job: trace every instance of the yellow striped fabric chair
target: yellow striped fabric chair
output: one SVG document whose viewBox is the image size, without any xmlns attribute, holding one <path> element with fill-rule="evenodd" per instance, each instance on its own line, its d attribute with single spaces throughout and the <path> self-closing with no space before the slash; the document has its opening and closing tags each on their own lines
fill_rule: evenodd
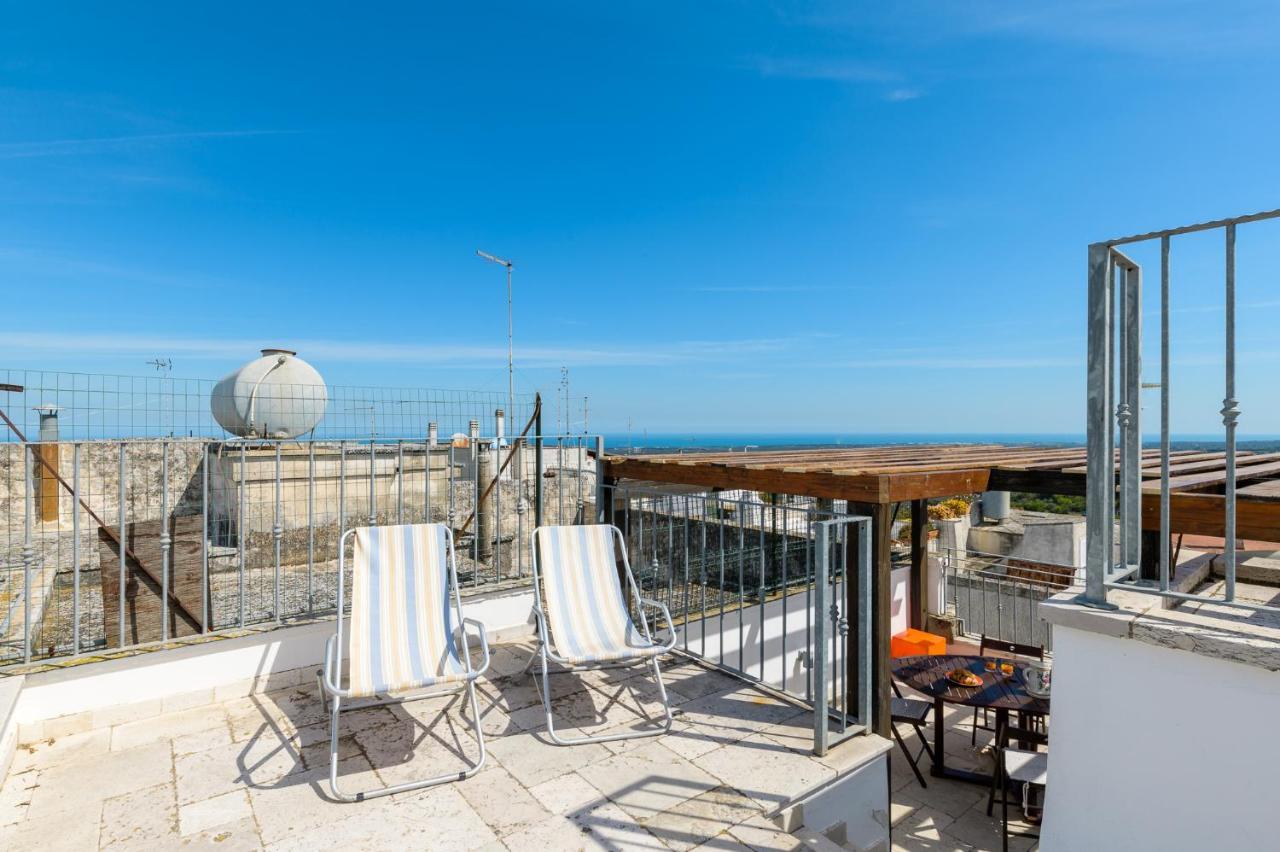
<svg viewBox="0 0 1280 852">
<path fill-rule="evenodd" d="M 620 740 L 662 734 L 670 729 L 672 717 L 657 657 L 673 648 L 677 637 L 667 608 L 659 602 L 641 597 L 632 574 L 622 533 L 612 525 L 575 525 L 571 526 L 543 526 L 535 530 L 532 543 L 535 598 L 534 613 L 539 644 L 529 665 L 541 660 L 542 678 L 538 684 L 546 713 L 548 733 L 553 741 L 563 745 Z M 662 728 L 572 739 L 563 738 L 555 731 L 548 680 L 553 662 L 563 671 L 614 665 L 639 664 L 652 666 L 665 716 Z M 659 614 L 671 633 L 666 642 L 655 642 L 645 610 Z M 638 604 L 639 626 L 633 621 L 625 600 L 619 574 L 618 553 L 621 557 L 622 575 Z"/>
<path fill-rule="evenodd" d="M 336 799 L 356 801 L 470 777 L 484 765 L 485 753 L 474 683 L 489 665 L 489 648 L 482 623 L 464 617 L 457 587 L 452 532 L 442 523 L 354 528 L 340 539 L 337 631 L 326 646 L 324 668 L 317 673 L 323 694 L 328 698 L 331 715 L 330 786 Z M 337 783 L 337 748 L 340 713 L 372 706 L 462 691 L 468 691 L 479 757 L 467 770 L 359 793 L 344 792 Z M 349 627 L 344 631 L 345 552 L 347 539 L 354 536 Z M 468 626 L 477 631 L 482 659 L 478 667 L 471 666 Z M 343 648 L 349 656 L 347 685 L 343 688 Z M 439 686 L 452 687 L 423 695 L 420 691 Z M 371 699 L 357 704 L 343 704 L 356 699 Z"/>
</svg>

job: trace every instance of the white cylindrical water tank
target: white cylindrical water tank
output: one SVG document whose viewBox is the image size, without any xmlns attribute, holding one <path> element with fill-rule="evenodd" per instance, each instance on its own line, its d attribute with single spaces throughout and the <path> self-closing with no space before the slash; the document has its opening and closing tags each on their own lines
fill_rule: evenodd
<svg viewBox="0 0 1280 852">
<path fill-rule="evenodd" d="M 215 420 L 225 429 L 235 436 L 277 439 L 293 438 L 311 431 L 323 418 L 328 399 L 326 386 L 319 373 L 292 350 L 263 349 L 261 357 L 247 363 L 218 382 L 211 395 L 211 407 Z"/>
</svg>

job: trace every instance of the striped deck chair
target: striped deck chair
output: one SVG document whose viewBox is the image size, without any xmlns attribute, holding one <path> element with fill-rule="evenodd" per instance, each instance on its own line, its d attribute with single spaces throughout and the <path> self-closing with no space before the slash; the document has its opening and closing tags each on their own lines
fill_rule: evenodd
<svg viewBox="0 0 1280 852">
<path fill-rule="evenodd" d="M 641 597 L 631 570 L 623 538 L 619 528 L 609 525 L 541 526 L 534 531 L 532 541 L 535 600 L 534 613 L 539 642 L 529 666 L 541 658 L 542 680 L 538 684 L 546 712 L 548 733 L 553 741 L 561 745 L 619 740 L 658 735 L 671 729 L 672 716 L 657 658 L 675 646 L 676 636 L 668 609 L 661 603 Z M 551 661 L 567 670 L 637 663 L 652 665 L 665 715 L 665 724 L 659 729 L 565 740 L 555 732 L 548 681 Z M 632 620 L 621 589 L 614 546 L 621 550 L 625 577 L 638 604 L 639 628 Z M 650 632 L 646 609 L 657 611 L 672 632 L 667 642 L 657 643 Z"/>
<path fill-rule="evenodd" d="M 442 523 L 355 528 L 347 531 L 340 539 L 336 633 L 326 643 L 324 666 L 317 674 L 331 713 L 330 784 L 335 799 L 356 801 L 470 777 L 484 765 L 485 752 L 474 682 L 489 666 L 489 648 L 482 623 L 463 617 L 457 581 L 452 532 Z M 338 788 L 337 757 L 340 712 L 459 692 L 468 691 L 479 756 L 466 770 L 360 793 L 348 793 Z M 355 536 L 349 631 L 344 631 L 345 545 L 349 537 Z M 469 626 L 477 631 L 483 660 L 478 668 L 471 668 Z M 347 686 L 342 688 L 343 650 L 348 654 Z M 420 691 L 437 685 L 454 687 L 424 695 Z M 371 699 L 344 706 L 343 701 Z"/>
</svg>

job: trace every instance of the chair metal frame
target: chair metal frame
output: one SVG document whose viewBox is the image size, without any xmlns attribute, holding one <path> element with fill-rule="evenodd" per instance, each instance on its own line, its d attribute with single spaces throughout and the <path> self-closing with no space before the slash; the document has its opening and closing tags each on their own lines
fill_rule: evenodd
<svg viewBox="0 0 1280 852">
<path fill-rule="evenodd" d="M 924 733 L 924 722 L 912 717 L 891 712 L 891 723 L 890 728 L 892 736 L 904 754 L 917 780 L 922 788 L 927 788 L 927 783 L 918 765 L 920 758 L 926 755 L 933 761 L 933 749 Z M 911 752 L 896 726 L 901 723 L 911 725 L 923 748 L 913 756 Z M 932 703 L 921 699 L 903 699 L 897 683 L 890 681 L 894 695 L 891 698 L 891 705 L 897 701 L 909 701 L 918 702 L 928 706 L 928 713 L 932 713 L 933 708 Z"/>
<path fill-rule="evenodd" d="M 317 678 L 331 716 L 330 745 L 330 786 L 333 797 L 344 802 L 355 802 L 465 779 L 479 772 L 485 763 L 486 753 L 474 682 L 489 668 L 490 654 L 484 625 L 479 620 L 464 617 L 457 578 L 453 532 L 445 525 L 449 585 L 459 626 L 449 641 L 456 643 L 460 634 L 462 657 L 467 667 L 465 678 L 457 687 L 429 693 L 397 697 L 378 695 L 369 700 L 342 707 L 343 700 L 354 700 L 349 689 L 341 688 L 344 606 L 345 549 L 348 537 L 360 530 L 374 527 L 352 528 L 344 533 L 339 541 L 336 631 L 326 642 L 323 668 L 317 671 Z M 473 718 L 473 729 L 479 748 L 478 758 L 474 762 L 466 758 L 467 769 L 381 788 L 351 793 L 341 789 L 338 783 L 338 748 L 340 713 L 355 710 L 400 704 L 459 693 L 468 692 Z M 481 666 L 474 668 L 471 661 L 471 643 L 467 627 L 475 627 L 482 655 Z M 424 690 L 438 681 L 430 679 L 420 685 Z"/>
<path fill-rule="evenodd" d="M 1026 645 L 1011 641 L 1002 640 L 982 634 L 980 638 L 979 649 L 980 656 L 986 657 L 989 651 L 997 651 L 1007 656 L 1044 660 L 1044 646 Z M 987 731 L 995 734 L 997 729 L 990 723 L 989 708 L 982 708 L 974 707 L 971 729 L 971 746 L 976 747 L 977 734 L 979 730 Z M 982 716 L 982 724 L 978 720 L 980 712 Z"/>
<path fill-rule="evenodd" d="M 1010 833 L 1008 821 L 1009 785 L 1008 771 L 1006 765 L 1006 754 L 1011 750 L 1007 742 L 1015 738 L 1037 747 L 1041 745 L 1048 746 L 1048 737 L 1039 731 L 1015 728 L 1007 724 L 997 725 L 995 761 L 987 805 L 987 815 L 991 816 L 998 788 L 1002 813 L 1002 852 L 1008 852 L 1009 837 L 1039 838 L 1039 833 L 1021 832 Z M 1047 786 L 1024 780 L 1023 787 L 1022 805 L 1025 813 L 1029 808 L 1029 790 L 1031 786 L 1039 786 L 1047 791 Z"/>
<path fill-rule="evenodd" d="M 595 525 L 609 527 L 622 556 L 625 577 L 637 606 L 641 634 L 649 643 L 655 643 L 645 613 L 646 608 L 656 610 L 663 617 L 672 634 L 665 644 L 653 644 L 635 655 L 596 662 L 575 663 L 565 659 L 552 651 L 541 588 L 541 566 L 539 556 L 539 536 L 547 527 L 536 527 L 531 537 L 533 584 L 535 598 L 533 613 L 536 625 L 537 645 L 525 668 L 533 677 L 543 701 L 549 738 L 556 744 L 567 745 L 610 742 L 656 736 L 669 732 L 673 723 L 673 716 L 657 658 L 673 649 L 677 640 L 677 634 L 667 606 L 658 601 L 642 597 L 632 572 L 625 540 L 620 529 L 613 525 Z M 555 731 L 551 702 L 550 675 L 572 673 L 576 671 L 624 667 L 638 661 L 652 666 L 664 712 L 664 722 L 661 728 L 650 731 L 635 731 L 618 734 L 564 738 Z M 541 660 L 541 682 L 532 667 Z M 553 662 L 560 666 L 560 671 L 552 672 L 549 665 Z"/>
</svg>

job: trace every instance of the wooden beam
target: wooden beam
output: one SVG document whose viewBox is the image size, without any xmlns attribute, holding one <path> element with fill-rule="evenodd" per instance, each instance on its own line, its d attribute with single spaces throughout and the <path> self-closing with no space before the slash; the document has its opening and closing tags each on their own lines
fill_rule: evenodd
<svg viewBox="0 0 1280 852">
<path fill-rule="evenodd" d="M 772 469 L 753 469 L 692 463 L 656 463 L 645 459 L 612 457 L 609 470 L 617 477 L 702 486 L 709 488 L 735 489 L 851 500 L 872 503 L 886 502 L 881 477 L 814 472 L 809 473 Z"/>
<path fill-rule="evenodd" d="M 1225 497 L 1221 495 L 1193 493 L 1172 493 L 1170 497 L 1170 528 L 1173 533 L 1214 536 L 1224 536 Z M 1237 538 L 1280 543 L 1280 503 L 1242 500 L 1237 499 Z M 1144 494 L 1142 502 L 1142 529 L 1158 530 L 1160 515 L 1159 494 Z"/>
<path fill-rule="evenodd" d="M 887 476 L 887 487 L 884 502 L 894 502 L 928 498 L 946 497 L 989 490 L 988 484 L 991 471 L 986 468 L 969 468 L 967 469 L 926 473 L 894 474 Z"/>
<path fill-rule="evenodd" d="M 1045 495 L 1057 495 L 1084 496 L 1086 492 L 1086 477 L 1084 473 L 1070 473 L 1054 470 L 1024 470 L 997 468 L 990 472 L 988 489 L 998 491 L 1012 491 Z"/>
</svg>

